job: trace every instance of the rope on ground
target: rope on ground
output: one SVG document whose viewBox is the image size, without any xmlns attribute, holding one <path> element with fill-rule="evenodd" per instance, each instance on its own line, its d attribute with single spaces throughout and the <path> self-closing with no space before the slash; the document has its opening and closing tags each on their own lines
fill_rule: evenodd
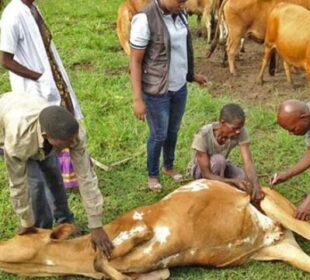
<svg viewBox="0 0 310 280">
<path fill-rule="evenodd" d="M 102 163 L 92 157 L 91 158 L 92 163 L 99 168 L 107 172 L 114 168 L 115 167 L 128 162 L 129 161 L 135 158 L 144 153 L 145 153 L 146 149 L 145 144 L 138 149 L 138 152 L 135 153 L 131 156 L 115 162 L 108 165 Z"/>
</svg>

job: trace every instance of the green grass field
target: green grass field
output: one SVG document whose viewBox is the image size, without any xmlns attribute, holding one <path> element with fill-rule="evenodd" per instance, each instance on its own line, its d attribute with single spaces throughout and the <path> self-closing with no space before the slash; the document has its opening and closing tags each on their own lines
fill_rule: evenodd
<svg viewBox="0 0 310 280">
<path fill-rule="evenodd" d="M 164 191 L 159 194 L 148 192 L 146 188 L 146 155 L 143 151 L 148 132 L 146 124 L 137 120 L 132 113 L 132 95 L 128 72 L 128 58 L 120 48 L 115 30 L 115 22 L 118 5 L 124 0 L 87 0 L 61 0 L 45 1 L 41 0 L 38 3 L 53 34 L 55 42 L 70 76 L 84 114 L 89 137 L 88 144 L 91 155 L 96 159 L 108 165 L 140 152 L 140 154 L 125 164 L 119 165 L 107 172 L 96 168 L 101 190 L 105 196 L 104 215 L 104 222 L 108 222 L 120 214 L 135 207 L 156 201 L 178 187 L 172 180 L 163 177 Z M 275 124 L 275 109 L 277 104 L 249 104 L 241 100 L 231 98 L 225 91 L 219 96 L 214 96 L 205 88 L 201 88 L 195 85 L 189 85 L 189 95 L 186 112 L 180 132 L 176 155 L 176 167 L 184 173 L 190 157 L 190 146 L 194 132 L 204 123 L 216 120 L 220 107 L 228 102 L 238 102 L 245 108 L 247 119 L 246 124 L 250 132 L 252 143 L 251 148 L 257 171 L 262 185 L 267 185 L 269 176 L 274 172 L 285 168 L 296 162 L 306 148 L 303 137 L 290 136 Z M 250 279 L 310 279 L 307 274 L 280 262 L 257 262 L 253 261 L 240 267 L 217 269 L 205 267 L 187 267 L 171 269 L 171 279 L 227 279 L 231 280 Z M 0 159 L 0 240 L 14 236 L 18 223 L 11 206 L 7 179 L 3 159 Z M 305 173 L 279 186 L 278 190 L 296 204 L 309 189 L 310 174 Z M 70 205 L 80 226 L 86 230 L 86 218 L 78 193 L 69 193 Z M 2 67 L 0 73 L 0 93 L 9 91 L 8 75 Z M 202 39 L 195 39 L 196 55 L 202 54 Z M 310 244 L 299 237 L 298 241 L 306 252 L 310 254 Z M 231 156 L 234 162 L 241 163 L 237 148 Z M 16 279 L 16 277 L 0 272 L 0 279 Z M 71 277 L 68 279 L 84 279 L 81 277 Z"/>
</svg>

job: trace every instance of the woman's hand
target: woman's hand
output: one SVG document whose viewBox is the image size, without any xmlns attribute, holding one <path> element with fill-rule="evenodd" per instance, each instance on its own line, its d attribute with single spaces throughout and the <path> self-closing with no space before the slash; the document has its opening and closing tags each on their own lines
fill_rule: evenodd
<svg viewBox="0 0 310 280">
<path fill-rule="evenodd" d="M 136 99 L 138 100 L 134 100 L 133 105 L 134 113 L 136 117 L 140 120 L 144 121 L 145 120 L 146 112 L 146 107 L 144 102 L 143 99 Z"/>
<path fill-rule="evenodd" d="M 207 86 L 208 82 L 208 80 L 206 76 L 199 74 L 195 74 L 194 77 L 194 81 L 198 83 L 199 85 L 203 86 Z"/>
</svg>

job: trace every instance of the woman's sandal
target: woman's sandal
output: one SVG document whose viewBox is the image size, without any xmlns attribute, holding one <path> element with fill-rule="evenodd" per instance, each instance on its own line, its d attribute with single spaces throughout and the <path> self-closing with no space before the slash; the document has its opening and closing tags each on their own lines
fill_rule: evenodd
<svg viewBox="0 0 310 280">
<path fill-rule="evenodd" d="M 163 167 L 162 168 L 162 174 L 163 172 L 166 176 L 170 176 L 174 181 L 178 182 L 182 181 L 183 177 L 183 175 L 178 172 L 174 169 L 168 170 Z"/>
<path fill-rule="evenodd" d="M 154 180 L 150 179 L 152 180 L 149 179 L 148 183 L 148 187 L 151 191 L 156 192 L 161 192 L 162 190 L 162 186 L 158 180 L 152 179 Z"/>
</svg>

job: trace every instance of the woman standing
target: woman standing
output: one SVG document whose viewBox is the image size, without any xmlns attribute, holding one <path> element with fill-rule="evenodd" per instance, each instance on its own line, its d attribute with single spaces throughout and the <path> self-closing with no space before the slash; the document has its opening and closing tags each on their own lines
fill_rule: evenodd
<svg viewBox="0 0 310 280">
<path fill-rule="evenodd" d="M 136 117 L 141 120 L 147 120 L 150 131 L 147 147 L 148 187 L 154 191 L 159 191 L 163 188 L 159 180 L 159 164 L 161 151 L 163 148 L 163 165 L 162 172 L 177 181 L 182 179 L 182 175 L 173 167 L 175 147 L 177 140 L 177 135 L 185 108 L 187 93 L 186 81 L 195 81 L 203 85 L 207 85 L 207 79 L 203 76 L 193 74 L 193 55 L 192 44 L 186 15 L 181 7 L 187 0 L 154 0 L 140 12 L 134 16 L 132 21 L 130 38 L 131 54 L 130 58 L 131 70 L 131 77 L 134 95 L 133 106 Z"/>
</svg>

